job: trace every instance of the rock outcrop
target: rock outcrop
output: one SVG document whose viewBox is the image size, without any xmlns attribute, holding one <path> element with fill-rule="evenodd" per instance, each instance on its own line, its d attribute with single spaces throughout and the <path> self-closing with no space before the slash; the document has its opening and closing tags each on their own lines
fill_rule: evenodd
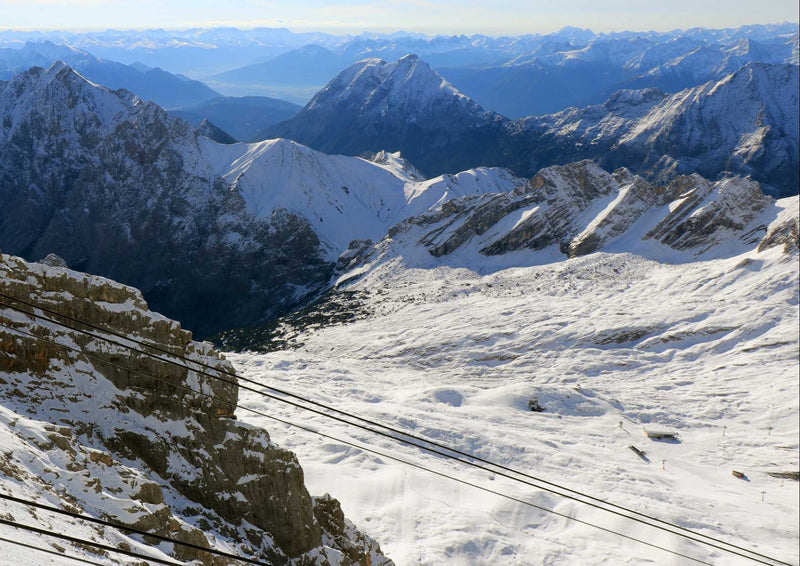
<svg viewBox="0 0 800 566">
<path fill-rule="evenodd" d="M 27 306 L 0 296 L 0 403 L 6 424 L 11 413 L 31 426 L 0 427 L 0 434 L 16 435 L 43 450 L 53 451 L 48 457 L 56 475 L 38 479 L 22 471 L 24 486 L 42 496 L 53 497 L 96 516 L 104 516 L 151 532 L 209 547 L 211 534 L 246 556 L 258 557 L 276 564 L 389 564 L 376 543 L 345 520 L 336 502 L 328 497 L 313 501 L 304 484 L 303 473 L 294 454 L 274 444 L 265 430 L 242 424 L 234 418 L 239 394 L 231 365 L 207 343 L 192 342 L 192 335 L 177 323 L 150 311 L 139 291 L 99 277 L 82 274 L 55 265 L 31 264 L 4 254 L 0 258 L 0 292 L 54 312 L 47 315 L 72 327 L 83 328 L 75 319 L 142 341 L 225 372 L 220 380 L 165 361 L 162 354 L 154 358 L 9 308 L 14 305 L 30 312 Z M 181 559 L 200 558 L 206 564 L 219 564 L 210 554 L 176 546 L 172 555 Z M 24 471 L 34 455 L 22 451 L 11 455 L 15 467 Z M 39 439 L 32 433 L 38 426 L 47 432 Z"/>
<path fill-rule="evenodd" d="M 507 193 L 488 194 L 452 200 L 430 212 L 407 220 L 390 230 L 389 238 L 408 233 L 435 257 L 442 257 L 462 249 L 470 249 L 486 256 L 496 256 L 522 250 L 541 250 L 552 248 L 567 257 L 581 256 L 611 246 L 622 237 L 628 239 L 624 251 L 646 250 L 648 241 L 656 241 L 665 248 L 695 258 L 726 244 L 731 248 L 759 245 L 763 248 L 796 242 L 797 216 L 778 212 L 774 199 L 764 194 L 756 181 L 739 177 L 728 177 L 714 183 L 698 175 L 680 176 L 667 185 L 655 185 L 623 168 L 610 174 L 589 160 L 543 169 L 523 187 Z"/>
</svg>

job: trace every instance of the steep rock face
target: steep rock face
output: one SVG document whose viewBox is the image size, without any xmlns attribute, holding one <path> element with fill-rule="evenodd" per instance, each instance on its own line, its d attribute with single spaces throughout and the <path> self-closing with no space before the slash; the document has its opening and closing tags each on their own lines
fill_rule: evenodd
<svg viewBox="0 0 800 566">
<path fill-rule="evenodd" d="M 236 139 L 207 119 L 203 119 L 197 128 L 197 133 L 214 141 L 221 144 L 232 144 L 237 142 Z"/>
<path fill-rule="evenodd" d="M 615 154 L 608 157 L 609 163 L 626 161 L 637 156 L 642 160 L 639 168 L 652 171 L 651 176 L 658 179 L 662 174 L 660 163 L 667 159 L 676 162 L 677 173 L 695 172 L 712 178 L 720 171 L 732 171 L 744 175 L 749 175 L 763 183 L 782 188 L 785 194 L 799 183 L 798 170 L 800 103 L 798 92 L 800 77 L 797 65 L 749 64 L 720 81 L 679 93 L 664 101 L 619 139 Z"/>
<path fill-rule="evenodd" d="M 63 63 L 46 70 L 35 68 L 5 84 L 0 95 L 0 197 L 5 205 L 0 210 L 0 242 L 5 250 L 35 260 L 53 252 L 63 257 L 69 266 L 102 274 L 139 287 L 159 311 L 182 318 L 190 328 L 203 335 L 223 327 L 247 324 L 281 311 L 297 299 L 298 288 L 312 287 L 326 280 L 331 266 L 320 255 L 319 241 L 305 219 L 277 209 L 255 219 L 240 194 L 217 177 L 190 126 L 124 91 L 112 92 L 92 85 Z"/>
<path fill-rule="evenodd" d="M 88 512 L 107 515 L 139 528 L 208 546 L 207 534 L 230 540 L 244 555 L 259 556 L 279 564 L 298 557 L 303 564 L 326 564 L 339 555 L 345 564 L 387 564 L 377 545 L 341 517 L 322 526 L 315 516 L 320 514 L 304 486 L 302 471 L 294 455 L 271 442 L 266 431 L 241 424 L 234 419 L 239 386 L 229 377 L 222 381 L 9 309 L 8 305 L 25 307 L 5 298 L 0 301 L 0 394 L 4 411 L 13 411 L 29 419 L 41 419 L 58 436 L 48 440 L 63 451 L 61 465 L 68 470 L 87 470 L 87 461 L 121 472 L 113 485 L 104 485 L 110 473 L 90 475 L 76 483 L 62 479 L 53 483 L 26 482 L 26 486 L 48 494 L 61 484 L 67 487 L 67 493 Z M 142 341 L 232 374 L 233 367 L 206 343 L 191 342 L 191 335 L 177 323 L 149 311 L 141 294 L 133 288 L 59 267 L 27 263 L 12 256 L 0 256 L 0 292 L 57 312 L 53 319 L 68 322 L 68 316 Z M 82 486 L 90 481 L 93 495 L 85 495 Z M 199 557 L 211 565 L 211 556 L 200 553 Z M 327 498 L 321 507 L 339 505 Z M 23 464 L 25 453 L 14 456 Z M 176 547 L 177 557 L 187 550 Z"/>
<path fill-rule="evenodd" d="M 649 183 L 637 176 L 633 175 L 626 169 L 621 169 L 614 172 L 613 177 L 619 185 L 616 197 L 606 208 L 591 220 L 581 232 L 570 241 L 568 248 L 568 256 L 574 257 L 588 254 L 599 249 L 607 242 L 625 233 L 645 212 L 665 199 L 661 195 L 665 194 L 657 190 Z"/>
<path fill-rule="evenodd" d="M 713 183 L 699 175 L 681 176 L 665 186 L 654 185 L 623 168 L 610 175 L 590 160 L 562 166 L 554 166 L 540 171 L 525 187 L 509 193 L 490 194 L 450 201 L 433 211 L 407 220 L 391 229 L 390 238 L 406 233 L 438 258 L 463 249 L 468 256 L 472 250 L 486 256 L 496 256 L 522 250 L 541 250 L 552 248 L 569 257 L 584 255 L 613 245 L 624 237 L 626 251 L 640 250 L 648 254 L 647 241 L 653 240 L 675 252 L 697 257 L 714 250 L 724 243 L 730 246 L 776 245 L 792 241 L 796 216 L 775 220 L 779 210 L 771 197 L 765 195 L 756 181 L 732 176 Z"/>
<path fill-rule="evenodd" d="M 781 211 L 775 221 L 771 223 L 766 234 L 759 244 L 759 252 L 777 246 L 782 245 L 786 253 L 800 248 L 800 218 L 798 211 L 800 204 L 798 197 L 794 197 L 786 200 L 788 205 Z"/>
<path fill-rule="evenodd" d="M 511 229 L 480 251 L 487 255 L 496 255 L 524 248 L 538 250 L 561 241 L 575 231 L 575 225 L 590 206 L 598 200 L 608 197 L 619 186 L 612 177 L 592 162 L 586 161 L 563 167 L 554 167 L 543 170 L 531 179 L 529 188 L 536 198 L 536 207 L 524 212 L 522 216 Z"/>
<path fill-rule="evenodd" d="M 773 200 L 763 194 L 758 184 L 749 180 L 728 178 L 713 184 L 696 174 L 689 177 L 681 177 L 666 187 L 665 192 L 666 199 L 673 199 L 669 207 L 670 212 L 644 237 L 656 239 L 676 250 L 699 250 L 700 254 L 730 237 L 738 235 L 743 238 L 752 238 L 751 243 L 756 242 L 763 233 L 763 227 L 756 227 L 756 233 L 741 233 Z"/>
</svg>

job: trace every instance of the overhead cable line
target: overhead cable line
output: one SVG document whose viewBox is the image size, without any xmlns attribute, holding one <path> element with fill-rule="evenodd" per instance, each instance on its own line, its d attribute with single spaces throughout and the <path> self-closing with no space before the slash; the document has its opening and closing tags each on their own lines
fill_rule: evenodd
<svg viewBox="0 0 800 566">
<path fill-rule="evenodd" d="M 505 493 L 500 492 L 394 455 L 322 432 L 308 426 L 299 424 L 246 406 L 239 406 L 234 402 L 222 399 L 213 395 L 206 393 L 122 366 L 81 350 L 0 323 L 1 326 L 13 331 L 75 352 L 128 372 L 210 399 L 269 419 L 363 451 L 383 457 L 406 465 L 506 499 L 584 525 L 678 556 L 697 563 L 712 566 L 709 562 L 599 525 L 536 504 Z M 778 560 L 769 562 L 742 555 L 742 557 L 764 564 L 789 564 Z M 735 552 L 725 549 L 720 549 L 735 554 Z"/>
<path fill-rule="evenodd" d="M 631 519 L 628 513 L 659 524 L 644 523 L 656 528 L 699 542 L 695 537 L 701 537 L 713 542 L 723 544 L 735 549 L 771 560 L 775 559 L 744 547 L 718 539 L 638 511 L 515 469 L 438 442 L 337 408 L 302 396 L 287 390 L 272 386 L 170 351 L 162 347 L 62 314 L 54 310 L 0 293 L 0 298 L 9 299 L 111 335 L 176 358 L 184 362 L 194 364 L 230 378 L 226 379 L 158 356 L 68 325 L 44 317 L 40 318 L 144 354 L 167 363 L 171 363 L 221 381 L 238 386 L 246 390 L 349 425 L 358 427 L 378 435 L 413 446 L 444 457 L 452 457 L 428 446 L 447 451 L 472 461 L 453 458 L 470 466 L 485 470 L 478 463 L 491 466 L 503 471 L 491 470 L 491 472 L 551 493 L 589 505 L 592 504 L 579 497 L 625 512 L 619 514 L 610 508 L 606 511 Z M 386 433 L 362 426 L 309 407 L 239 384 L 245 382 L 265 389 L 315 406 L 411 439 L 417 442 L 409 442 Z M 538 483 L 533 484 L 505 474 L 506 471 Z M 686 536 L 671 530 L 676 529 L 692 536 Z M 420 442 L 430 446 L 415 443 Z"/>
<path fill-rule="evenodd" d="M 71 560 L 94 566 L 108 566 L 105 564 L 80 557 L 63 553 L 38 546 L 10 539 L 0 536 L 0 542 L 3 542 L 40 552 L 57 556 L 60 558 Z"/>
<path fill-rule="evenodd" d="M 398 442 L 416 447 L 433 454 L 458 461 L 470 466 L 613 514 L 713 548 L 766 564 L 775 563 L 793 566 L 789 563 L 736 544 L 728 542 L 590 495 L 476 456 L 437 442 L 309 399 L 288 391 L 273 387 L 170 351 L 166 349 L 78 319 L 38 305 L 0 293 L 0 297 L 34 308 L 159 352 L 202 367 L 232 378 L 227 379 L 160 356 L 62 322 L 6 304 L 10 308 L 83 334 L 134 351 L 165 363 L 174 365 L 289 405 Z M 412 439 L 414 442 L 342 418 L 239 383 L 240 380 L 263 388 L 389 431 Z M 503 471 L 486 469 L 487 464 Z M 525 477 L 531 482 L 509 474 Z"/>
<path fill-rule="evenodd" d="M 186 563 L 182 562 L 153 557 L 129 550 L 119 548 L 109 545 L 60 533 L 49 529 L 45 529 L 16 522 L 0 517 L 0 524 L 7 525 L 19 529 L 26 530 L 41 535 L 53 537 L 79 545 L 88 545 L 106 551 L 120 554 L 153 562 L 167 566 L 185 566 Z"/>
<path fill-rule="evenodd" d="M 70 511 L 56 507 L 2 493 L 0 495 L 1 499 L 78 519 L 88 522 L 121 530 L 143 536 L 151 537 L 163 542 L 167 542 L 200 551 L 258 566 L 273 566 L 269 563 L 244 557 L 216 549 L 202 546 L 153 533 L 122 524 Z"/>
</svg>

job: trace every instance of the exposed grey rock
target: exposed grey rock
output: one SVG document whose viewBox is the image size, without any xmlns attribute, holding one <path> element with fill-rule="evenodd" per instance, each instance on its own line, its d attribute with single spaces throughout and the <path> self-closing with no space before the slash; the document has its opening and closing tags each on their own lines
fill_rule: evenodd
<svg viewBox="0 0 800 566">
<path fill-rule="evenodd" d="M 759 244 L 758 251 L 763 251 L 777 246 L 782 245 L 785 252 L 797 251 L 800 247 L 800 220 L 797 201 L 786 210 L 792 210 L 795 214 L 787 214 L 780 217 L 773 223 Z"/>
<path fill-rule="evenodd" d="M 633 175 L 626 169 L 620 169 L 614 173 L 614 178 L 620 185 L 618 197 L 603 211 L 579 234 L 569 243 L 568 256 L 574 257 L 588 254 L 601 248 L 605 243 L 626 232 L 640 217 L 644 213 L 658 203 L 661 198 L 659 191 L 652 185 L 640 177 Z"/>
<path fill-rule="evenodd" d="M 390 238 L 405 232 L 413 232 L 420 243 L 435 257 L 447 255 L 468 245 L 485 255 L 501 255 L 520 250 L 540 250 L 551 247 L 572 258 L 602 249 L 634 230 L 639 242 L 655 240 L 676 251 L 687 252 L 696 257 L 725 243 L 767 247 L 797 241 L 797 216 L 783 218 L 767 226 L 771 219 L 762 215 L 774 205 L 774 198 L 764 195 L 758 182 L 740 177 L 728 177 L 714 183 L 698 175 L 681 176 L 665 186 L 652 184 L 623 168 L 610 175 L 590 161 L 542 169 L 524 188 L 510 193 L 488 194 L 449 201 L 438 210 L 408 220 L 394 227 L 389 234 Z M 625 249 L 629 252 L 636 247 L 635 241 Z"/>
<path fill-rule="evenodd" d="M 676 204 L 664 218 L 645 237 L 659 240 L 677 250 L 698 249 L 700 254 L 728 237 L 741 232 L 773 199 L 763 194 L 757 182 L 739 178 L 730 178 L 713 184 L 697 175 L 678 179 L 666 187 L 665 193 L 675 197 Z"/>
<path fill-rule="evenodd" d="M 595 201 L 611 194 L 618 189 L 618 183 L 606 172 L 590 161 L 584 161 L 566 166 L 555 166 L 541 171 L 530 180 L 529 187 L 535 198 L 536 208 L 528 212 L 513 228 L 480 251 L 487 255 L 497 255 L 524 248 L 538 250 L 557 243 L 563 248 L 576 230 L 575 221 Z"/>
<path fill-rule="evenodd" d="M 369 252 L 373 244 L 372 240 L 353 240 L 348 247 L 348 249 L 341 253 L 337 260 L 336 267 L 336 272 L 343 272 L 363 261 L 365 254 Z"/>
<path fill-rule="evenodd" d="M 141 473 L 124 487 L 133 509 L 141 509 L 133 523 L 138 528 L 208 546 L 208 540 L 194 524 L 218 537 L 233 536 L 249 540 L 241 551 L 282 565 L 297 557 L 305 564 L 327 564 L 315 550 L 324 544 L 341 550 L 346 557 L 343 564 L 369 564 L 388 564 L 376 543 L 351 526 L 328 533 L 316 518 L 314 504 L 304 485 L 303 474 L 294 454 L 274 444 L 265 431 L 234 420 L 239 388 L 234 378 L 216 379 L 26 316 L 0 305 L 0 320 L 22 334 L 0 326 L 0 397 L 5 407 L 34 415 L 41 403 L 47 403 L 49 414 L 61 428 L 54 428 L 51 442 L 77 459 L 91 447 L 87 462 L 116 468 L 121 460 L 138 463 Z M 17 257 L 2 255 L 0 259 L 0 291 L 58 312 L 53 318 L 70 317 L 153 344 L 160 348 L 209 365 L 222 372 L 233 373 L 233 367 L 207 343 L 192 342 L 190 334 L 177 323 L 149 311 L 139 291 L 100 277 L 89 276 L 60 267 L 26 263 Z M 209 565 L 212 558 L 176 547 L 176 559 L 200 558 Z M 184 509 L 173 508 L 179 500 L 197 503 L 194 518 Z M 105 497 L 102 484 L 93 484 L 101 499 L 126 500 L 117 493 Z M 62 342 L 83 351 L 79 354 L 57 346 Z"/>
</svg>

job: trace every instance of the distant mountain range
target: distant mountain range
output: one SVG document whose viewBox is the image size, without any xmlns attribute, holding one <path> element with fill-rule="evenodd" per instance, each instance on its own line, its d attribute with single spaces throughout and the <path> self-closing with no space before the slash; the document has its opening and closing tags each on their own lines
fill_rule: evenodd
<svg viewBox="0 0 800 566">
<path fill-rule="evenodd" d="M 303 104 L 347 66 L 370 57 L 390 61 L 415 52 L 455 86 L 485 108 L 513 118 L 557 112 L 568 107 L 598 104 L 620 89 L 658 88 L 671 93 L 728 75 L 748 62 L 799 63 L 798 24 L 758 25 L 729 29 L 695 29 L 666 32 L 619 32 L 599 35 L 589 30 L 568 27 L 554 33 L 499 37 L 458 35 L 428 37 L 417 34 L 365 34 L 354 36 L 311 33 L 296 34 L 282 29 L 239 30 L 232 28 L 90 32 L 86 33 L 0 31 L 0 44 L 19 48 L 26 41 L 52 41 L 131 65 L 142 72 L 156 67 L 205 81 L 210 87 L 229 96 L 265 96 Z M 188 107 L 196 102 L 174 104 L 143 94 L 169 108 Z M 77 63 L 64 57 L 65 62 L 82 71 Z M 44 67 L 56 59 L 35 63 Z M 114 87 L 109 80 L 96 81 Z"/>
<path fill-rule="evenodd" d="M 508 205 L 483 209 L 467 224 L 480 232 L 507 214 L 541 204 L 535 178 L 532 185 L 503 169 L 478 168 L 428 179 L 399 155 L 381 151 L 364 158 L 326 155 L 282 138 L 253 144 L 221 145 L 198 133 L 186 122 L 125 91 L 112 91 L 90 82 L 62 62 L 47 70 L 34 67 L 0 86 L 0 248 L 34 260 L 56 252 L 71 266 L 139 286 L 154 309 L 180 318 L 200 336 L 272 319 L 328 285 L 336 268 L 344 268 L 399 223 L 440 210 L 457 210 L 456 200 L 483 198 Z M 626 91 L 599 108 L 576 110 L 531 121 L 512 121 L 484 110 L 447 83 L 418 58 L 410 56 L 392 64 L 374 60 L 351 67 L 318 96 L 292 123 L 321 125 L 320 135 L 341 129 L 331 143 L 351 143 L 353 139 L 392 140 L 412 146 L 427 167 L 461 160 L 459 148 L 496 147 L 533 168 L 535 160 L 583 142 L 587 148 L 608 144 L 611 159 L 636 163 L 653 178 L 666 180 L 690 166 L 701 168 L 717 160 L 770 175 L 797 157 L 796 146 L 774 123 L 796 117 L 797 107 L 783 104 L 797 79 L 796 66 L 750 64 L 722 81 L 670 96 L 654 91 Z M 570 178 L 582 186 L 609 177 L 594 166 L 571 166 Z M 770 201 L 753 182 L 736 181 L 757 209 L 762 210 Z M 627 224 L 642 208 L 633 202 L 615 209 L 610 227 Z M 739 221 L 726 221 L 729 204 L 708 217 L 732 230 L 751 223 L 744 208 Z M 643 206 L 665 190 L 624 176 L 613 182 L 645 186 Z M 569 198 L 548 213 L 568 220 Z M 577 227 L 567 227 L 547 241 L 576 236 Z M 712 185 L 698 178 L 690 181 L 706 197 Z M 688 189 L 679 181 L 668 193 L 678 199 Z M 534 138 L 542 143 L 519 150 L 520 142 Z M 672 154 L 640 152 L 641 144 Z M 506 244 L 529 246 L 515 235 Z"/>
<path fill-rule="evenodd" d="M 568 28 L 552 34 L 494 38 L 479 35 L 425 38 L 404 36 L 341 38 L 338 44 L 326 37 L 323 43 L 296 47 L 277 56 L 264 58 L 243 67 L 204 77 L 214 88 L 231 95 L 264 94 L 303 103 L 347 66 L 366 58 L 397 59 L 409 53 L 416 53 L 459 89 L 484 107 L 512 118 L 556 112 L 567 107 L 601 103 L 619 89 L 654 87 L 673 92 L 722 78 L 748 62 L 798 63 L 798 29 L 794 24 L 772 26 L 751 26 L 730 30 L 691 30 L 666 33 L 635 33 L 595 34 L 589 30 Z"/>
<path fill-rule="evenodd" d="M 317 45 L 306 45 L 268 60 L 251 64 L 206 78 L 208 83 L 229 93 L 237 95 L 260 93 L 271 93 L 287 100 L 304 104 L 319 88 L 330 80 L 342 69 L 353 62 L 349 57 L 335 53 L 327 48 Z"/>
<path fill-rule="evenodd" d="M 373 59 L 354 64 L 329 83 L 295 118 L 266 130 L 269 137 L 287 137 L 324 152 L 355 155 L 381 149 L 400 152 L 428 176 L 480 166 L 504 166 L 527 178 L 544 166 L 591 158 L 611 169 L 624 166 L 648 178 L 665 182 L 677 174 L 698 172 L 713 179 L 725 170 L 754 177 L 778 195 L 796 194 L 798 185 L 798 65 L 750 63 L 724 78 L 669 95 L 656 89 L 624 90 L 614 94 L 602 105 L 570 109 L 556 114 L 513 120 L 485 109 L 459 91 L 417 56 L 407 56 L 394 63 Z"/>
<path fill-rule="evenodd" d="M 122 88 L 129 90 L 144 99 L 152 101 L 166 108 L 173 108 L 196 105 L 222 96 L 203 83 L 169 73 L 159 68 L 150 68 L 141 64 L 133 66 L 98 58 L 85 51 L 65 45 L 57 45 L 48 41 L 36 43 L 25 43 L 20 49 L 8 48 L 0 48 L 0 79 L 8 79 L 18 72 L 34 66 L 48 67 L 57 61 L 63 61 L 93 82 L 115 89 Z"/>
</svg>

